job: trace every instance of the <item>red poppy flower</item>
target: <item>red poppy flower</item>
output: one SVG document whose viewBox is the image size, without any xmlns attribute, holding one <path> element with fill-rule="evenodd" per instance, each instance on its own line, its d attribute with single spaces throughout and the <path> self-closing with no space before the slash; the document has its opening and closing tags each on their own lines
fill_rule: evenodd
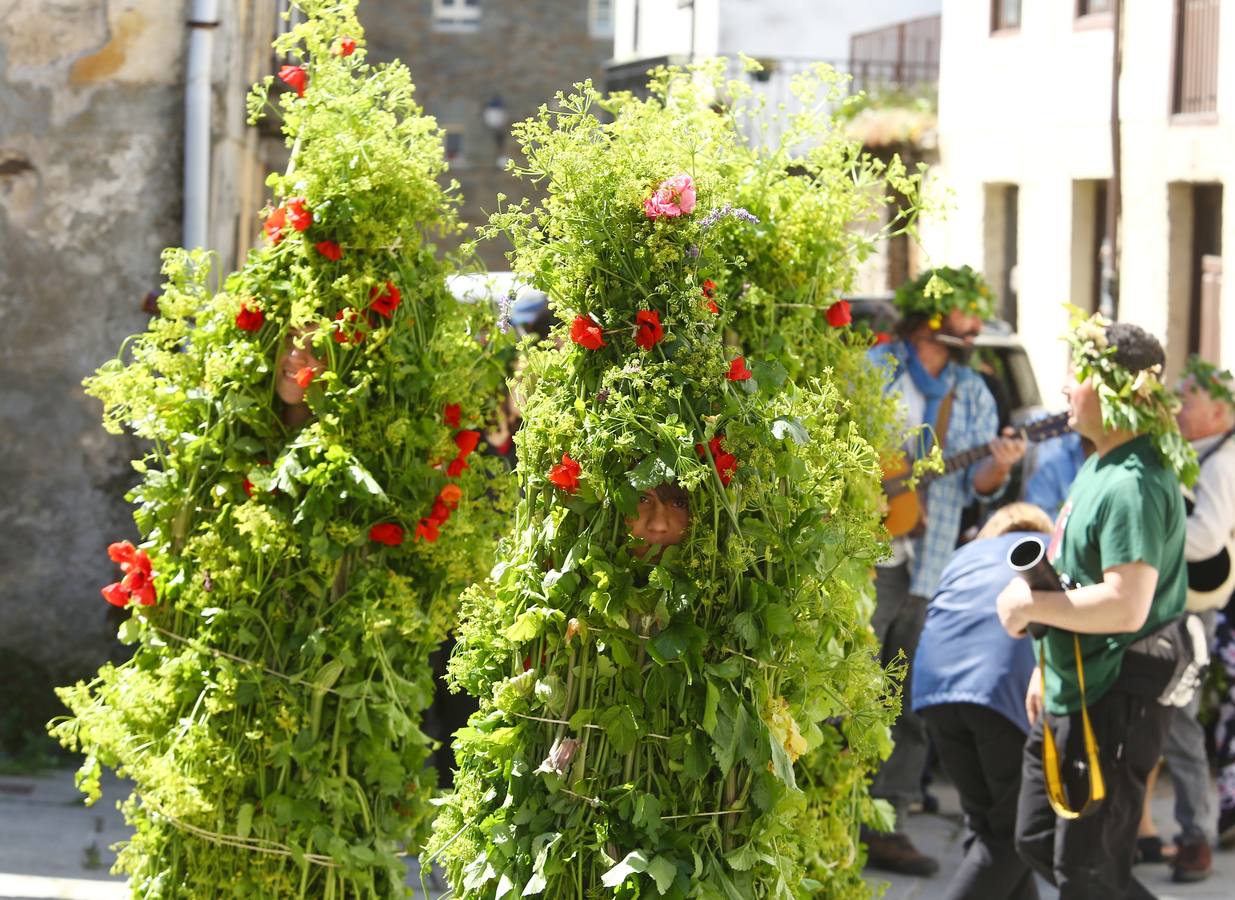
<svg viewBox="0 0 1235 900">
<path fill-rule="evenodd" d="M 893 336 L 886 332 L 880 331 L 875 333 L 875 339 L 874 343 L 876 346 L 893 342 Z"/>
<path fill-rule="evenodd" d="M 398 546 L 404 541 L 404 531 L 401 526 L 395 523 L 381 523 L 370 528 L 368 535 L 369 540 L 389 546 Z"/>
<path fill-rule="evenodd" d="M 343 57 L 347 57 L 353 54 L 357 46 L 355 39 L 350 37 L 342 37 L 339 41 L 335 51 L 338 56 Z"/>
<path fill-rule="evenodd" d="M 461 414 L 461 408 L 460 404 L 445 404 L 443 411 L 443 419 L 445 424 L 452 428 L 458 428 L 460 424 Z"/>
<path fill-rule="evenodd" d="M 456 509 L 462 497 L 462 490 L 457 485 L 451 484 L 446 484 L 439 493 L 438 499 L 444 503 L 452 510 Z"/>
<path fill-rule="evenodd" d="M 423 539 L 431 543 L 436 542 L 439 536 L 438 524 L 427 518 L 420 520 L 415 529 L 415 539 Z"/>
<path fill-rule="evenodd" d="M 384 286 L 374 286 L 371 290 L 371 309 L 389 319 L 401 301 L 401 295 L 399 289 L 391 282 L 386 282 Z"/>
<path fill-rule="evenodd" d="M 254 485 L 247 477 L 242 480 L 242 489 L 247 497 L 251 498 L 253 493 Z"/>
<path fill-rule="evenodd" d="M 434 503 L 428 519 L 432 522 L 442 526 L 449 518 L 452 511 L 450 507 L 440 499 L 436 499 Z"/>
<path fill-rule="evenodd" d="M 718 306 L 715 301 L 711 299 L 707 299 L 705 302 L 705 308 L 714 315 L 718 315 L 720 311 Z"/>
<path fill-rule="evenodd" d="M 323 256 L 332 261 L 337 261 L 341 259 L 342 253 L 341 247 L 336 241 L 327 240 L 316 243 L 315 247 Z"/>
<path fill-rule="evenodd" d="M 263 226 L 263 230 L 267 237 L 273 245 L 278 245 L 284 238 L 283 230 L 286 224 L 286 210 L 281 206 L 274 210 L 266 220 Z"/>
<path fill-rule="evenodd" d="M 313 222 L 313 213 L 305 207 L 306 199 L 299 197 L 289 199 L 285 204 L 287 212 L 287 221 L 297 232 L 305 232 Z"/>
<path fill-rule="evenodd" d="M 829 324 L 833 327 L 839 328 L 850 324 L 852 319 L 849 301 L 839 300 L 830 306 L 826 313 L 826 317 Z"/>
<path fill-rule="evenodd" d="M 578 314 L 572 323 L 571 340 L 589 350 L 597 350 L 606 345 L 603 336 L 603 329 L 593 319 Z"/>
<path fill-rule="evenodd" d="M 478 445 L 480 438 L 480 432 L 473 430 L 461 430 L 454 437 L 454 441 L 459 450 L 459 456 L 464 457 L 473 452 Z"/>
<path fill-rule="evenodd" d="M 723 450 L 723 443 L 724 435 L 716 435 L 709 441 L 708 446 L 719 477 L 723 485 L 728 486 L 736 469 L 738 464 L 736 456 Z M 697 443 L 695 451 L 701 456 L 706 456 L 704 446 Z"/>
<path fill-rule="evenodd" d="M 128 591 L 131 598 L 136 598 L 140 605 L 147 606 L 155 605 L 157 599 L 153 582 L 148 573 L 140 569 L 131 569 L 123 578 L 120 583 L 123 588 Z"/>
<path fill-rule="evenodd" d="M 134 570 L 139 570 L 150 576 L 152 569 L 152 565 L 146 552 L 137 548 L 129 541 L 123 541 L 110 544 L 107 551 L 110 559 L 119 565 L 121 571 L 127 573 Z"/>
<path fill-rule="evenodd" d="M 254 332 L 259 331 L 264 322 L 264 314 L 262 310 L 258 308 L 249 308 L 246 304 L 242 302 L 241 307 L 235 318 L 235 324 L 241 331 Z"/>
<path fill-rule="evenodd" d="M 453 460 L 447 465 L 446 472 L 447 476 L 453 478 L 459 477 L 463 471 L 469 468 L 468 462 L 461 456 Z"/>
<path fill-rule="evenodd" d="M 298 370 L 294 375 L 294 379 L 299 386 L 303 389 L 307 388 L 314 379 L 316 372 L 314 368 L 310 366 L 305 366 Z"/>
<path fill-rule="evenodd" d="M 304 97 L 305 89 L 307 82 L 307 73 L 302 67 L 293 65 L 285 65 L 280 68 L 278 72 L 278 78 L 286 83 L 296 91 L 299 97 Z"/>
<path fill-rule="evenodd" d="M 101 590 L 102 595 L 109 604 L 122 608 L 128 605 L 130 598 L 130 593 L 120 582 L 116 582 L 103 587 Z"/>
<path fill-rule="evenodd" d="M 702 292 L 705 297 L 710 299 L 714 297 L 717 285 L 712 279 L 705 279 L 702 283 Z"/>
<path fill-rule="evenodd" d="M 753 373 L 747 368 L 744 357 L 739 355 L 733 359 L 726 377 L 732 381 L 739 381 L 751 379 Z"/>
<path fill-rule="evenodd" d="M 338 324 L 333 333 L 334 340 L 339 343 L 347 343 L 360 344 L 365 338 L 365 333 L 361 330 L 348 330 L 343 326 L 357 324 L 360 320 L 359 314 L 353 308 L 347 308 L 336 313 L 335 319 Z"/>
<path fill-rule="evenodd" d="M 664 332 L 661 325 L 658 312 L 651 310 L 641 310 L 636 313 L 636 343 L 642 350 L 649 350 L 662 340 Z"/>
<path fill-rule="evenodd" d="M 580 465 L 563 452 L 561 463 L 553 466 L 549 473 L 548 478 L 550 482 L 568 493 L 574 494 L 578 488 L 581 469 Z"/>
</svg>

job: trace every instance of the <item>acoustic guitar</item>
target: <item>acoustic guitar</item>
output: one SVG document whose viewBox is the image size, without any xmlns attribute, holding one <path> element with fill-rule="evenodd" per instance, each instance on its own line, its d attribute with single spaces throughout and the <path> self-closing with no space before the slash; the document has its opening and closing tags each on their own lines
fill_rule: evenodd
<svg viewBox="0 0 1235 900">
<path fill-rule="evenodd" d="M 908 485 L 912 465 L 907 460 L 884 466 L 882 487 L 889 503 L 884 525 L 893 538 L 908 534 L 916 529 L 924 518 L 924 507 L 919 495 L 935 480 L 967 467 L 991 454 L 989 446 L 985 444 L 945 457 L 943 472 L 927 472 L 919 477 L 913 490 Z M 1067 433 L 1070 429 L 1067 423 L 1069 413 L 1063 412 L 1029 424 L 1019 429 L 1017 435 L 1031 442 L 1038 442 Z"/>
</svg>

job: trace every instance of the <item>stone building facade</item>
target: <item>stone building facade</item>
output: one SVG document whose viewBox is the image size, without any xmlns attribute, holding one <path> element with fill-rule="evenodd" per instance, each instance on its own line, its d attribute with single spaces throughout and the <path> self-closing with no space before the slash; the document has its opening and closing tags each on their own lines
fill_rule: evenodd
<svg viewBox="0 0 1235 900">
<path fill-rule="evenodd" d="M 100 426 L 100 405 L 82 392 L 81 380 L 115 354 L 126 336 L 144 327 L 143 300 L 160 282 L 160 252 L 182 242 L 186 62 L 192 5 L 188 0 L 8 0 L 0 5 L 0 298 L 0 520 L 4 527 L 0 557 L 0 742 L 57 709 L 50 685 L 88 675 L 103 659 L 124 651 L 115 641 L 118 612 L 102 601 L 98 589 L 117 575 L 105 552 L 109 542 L 136 536 L 125 494 L 137 479 L 129 461 L 141 451 L 136 442 L 106 434 Z M 279 0 L 220 0 L 210 32 L 210 181 L 208 243 L 218 251 L 220 267 L 229 268 L 259 232 L 265 160 L 276 141 L 245 124 L 244 100 L 250 83 L 270 71 Z"/>
<path fill-rule="evenodd" d="M 400 58 L 409 66 L 420 103 L 446 132 L 452 177 L 460 183 L 464 201 L 460 217 L 470 226 L 486 223 L 499 191 L 516 200 L 535 189 L 504 170 L 500 160 L 517 150 L 508 136 L 509 125 L 531 116 L 556 93 L 588 78 L 603 86 L 604 64 L 612 54 L 612 3 L 608 0 L 421 0 L 414 2 L 383 2 L 362 0 L 359 11 L 373 61 Z M 489 270 L 507 269 L 505 242 L 485 242 L 476 249 Z"/>
<path fill-rule="evenodd" d="M 116 353 L 125 337 L 144 327 L 143 298 L 159 285 L 160 251 L 184 242 L 186 98 L 191 32 L 208 29 L 210 100 L 205 243 L 217 254 L 220 272 L 230 271 L 259 235 L 265 173 L 286 160 L 277 126 L 248 127 L 244 118 L 248 86 L 278 68 L 270 46 L 289 0 L 56 0 L 0 0 L 0 310 L 0 523 L 0 727 L 0 741 L 16 718 L 34 724 L 56 711 L 49 686 L 88 675 L 104 658 L 123 652 L 114 639 L 119 616 L 98 595 L 116 573 L 105 552 L 109 542 L 136 537 L 125 493 L 137 480 L 129 462 L 141 448 L 101 430 L 99 404 L 84 395 L 80 381 Z M 449 130 L 454 176 L 464 188 L 464 221 L 481 223 L 499 191 L 519 197 L 522 183 L 498 169 L 497 157 L 514 149 L 497 136 L 575 80 L 598 77 L 611 48 L 611 5 L 604 0 L 361 0 L 372 60 L 400 57 L 411 66 L 422 104 Z M 497 97 L 505 108 L 500 129 L 486 125 L 485 108 Z M 506 267 L 500 246 L 488 245 L 481 254 L 491 268 Z M 213 7 L 211 21 L 193 20 Z"/>
</svg>

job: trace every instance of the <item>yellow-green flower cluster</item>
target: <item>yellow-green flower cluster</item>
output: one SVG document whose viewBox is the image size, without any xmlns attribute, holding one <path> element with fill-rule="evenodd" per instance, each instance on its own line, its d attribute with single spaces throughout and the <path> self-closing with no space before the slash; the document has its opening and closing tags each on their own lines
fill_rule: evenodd
<svg viewBox="0 0 1235 900">
<path fill-rule="evenodd" d="M 929 318 L 933 327 L 938 328 L 945 316 L 954 311 L 977 315 L 986 320 L 994 317 L 994 300 L 992 291 L 982 276 L 967 264 L 958 268 L 940 267 L 927 270 L 898 289 L 895 296 L 895 303 L 902 315 L 923 315 Z"/>
</svg>

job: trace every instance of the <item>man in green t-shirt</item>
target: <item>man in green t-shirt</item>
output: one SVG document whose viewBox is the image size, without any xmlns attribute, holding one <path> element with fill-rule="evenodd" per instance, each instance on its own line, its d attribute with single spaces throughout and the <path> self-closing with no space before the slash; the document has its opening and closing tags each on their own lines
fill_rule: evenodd
<svg viewBox="0 0 1235 900">
<path fill-rule="evenodd" d="M 1031 591 L 1024 579 L 1014 579 L 998 598 L 999 617 L 1010 634 L 1022 634 L 1031 623 L 1048 626 L 1037 647 L 1046 663 L 1031 683 L 1025 703 L 1033 728 L 1025 748 L 1016 834 L 1017 849 L 1029 864 L 1059 888 L 1061 899 L 1153 897 L 1131 874 L 1137 828 L 1148 775 L 1161 754 L 1172 710 L 1120 683 L 1119 677 L 1126 647 L 1183 612 L 1186 597 L 1185 518 L 1179 479 L 1194 477 L 1195 459 L 1175 426 L 1173 399 L 1158 379 L 1165 356 L 1157 340 L 1136 326 L 1109 322 L 1098 315 L 1077 322 L 1067 338 L 1072 348 L 1072 376 L 1064 392 L 1069 401 L 1071 427 L 1097 447 L 1080 471 L 1056 523 L 1048 555 L 1057 571 L 1077 587 L 1066 592 Z M 1049 799 L 1042 755 L 1045 727 L 1054 735 L 1066 805 L 1078 811 L 1090 795 L 1091 783 L 1082 711 L 1087 707 L 1105 784 L 1105 800 L 1078 818 L 1057 814 Z M 1077 646 L 1083 664 L 1078 672 Z"/>
</svg>

